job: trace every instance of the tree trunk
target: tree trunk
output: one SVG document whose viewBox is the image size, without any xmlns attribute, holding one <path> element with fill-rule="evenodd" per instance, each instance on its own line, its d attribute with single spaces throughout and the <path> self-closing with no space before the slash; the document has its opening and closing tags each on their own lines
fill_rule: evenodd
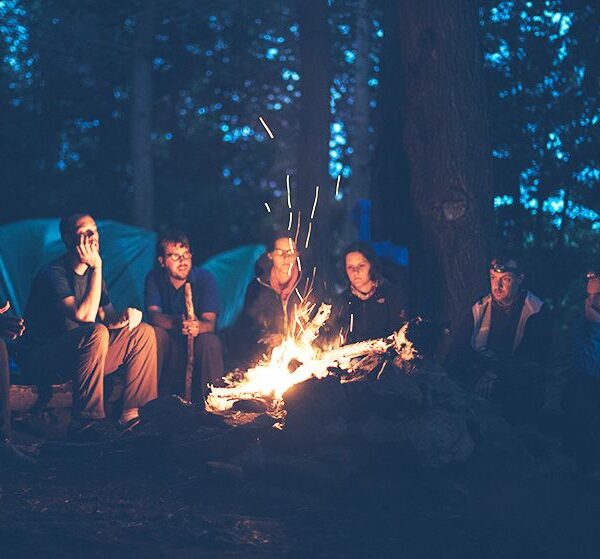
<svg viewBox="0 0 600 559">
<path fill-rule="evenodd" d="M 381 5 L 385 33 L 383 40 L 381 59 L 380 86 L 378 95 L 377 120 L 376 127 L 378 131 L 374 165 L 372 196 L 373 210 L 372 233 L 374 241 L 387 240 L 399 245 L 407 246 L 411 237 L 411 211 L 409 203 L 408 166 L 400 135 L 403 111 L 400 102 L 402 87 L 399 71 L 400 62 L 399 43 L 400 27 L 397 23 L 396 5 L 388 0 L 382 0 Z"/>
<path fill-rule="evenodd" d="M 411 274 L 417 287 L 415 305 L 418 311 L 441 320 L 449 320 L 453 323 L 468 310 L 473 301 L 487 290 L 487 260 L 493 220 L 489 131 L 476 5 L 470 0 L 443 2 L 436 0 L 397 0 L 398 18 L 402 31 L 399 35 L 404 116 L 402 139 L 408 163 L 409 185 L 413 213 Z"/>
<path fill-rule="evenodd" d="M 356 228 L 351 217 L 351 213 L 360 199 L 369 198 L 371 181 L 371 155 L 370 148 L 371 136 L 369 131 L 370 121 L 370 112 L 369 101 L 370 95 L 368 83 L 371 64 L 369 57 L 370 46 L 369 0 L 358 0 L 356 15 L 356 59 L 354 65 L 355 89 L 351 135 L 351 140 L 354 150 L 352 160 L 352 174 L 347 187 L 344 191 L 344 201 L 346 210 L 345 242 L 351 242 L 356 240 L 357 234 Z"/>
<path fill-rule="evenodd" d="M 305 252 L 306 260 L 317 266 L 320 279 L 327 280 L 331 273 L 331 265 L 328 250 L 330 230 L 330 215 L 331 201 L 334 195 L 335 184 L 328 174 L 328 152 L 330 117 L 329 106 L 330 86 L 328 8 L 327 0 L 297 0 L 298 19 L 300 27 L 299 47 L 301 68 L 300 73 L 300 87 L 301 95 L 297 193 L 298 209 L 302 210 L 302 231 L 299 237 L 299 248 Z M 312 223 L 309 249 L 304 249 L 317 184 L 320 188 L 318 206 Z"/>
<path fill-rule="evenodd" d="M 142 4 L 138 17 L 135 32 L 133 55 L 131 150 L 133 177 L 133 203 L 132 216 L 134 224 L 145 228 L 152 229 L 154 222 L 154 184 L 151 135 L 152 129 L 152 112 L 153 94 L 152 71 L 152 46 L 156 13 L 155 0 L 148 0 Z"/>
</svg>

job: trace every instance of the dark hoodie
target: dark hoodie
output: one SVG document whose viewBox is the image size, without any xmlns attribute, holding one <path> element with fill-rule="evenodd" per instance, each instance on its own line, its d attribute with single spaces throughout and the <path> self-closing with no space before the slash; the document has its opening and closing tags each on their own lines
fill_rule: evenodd
<svg viewBox="0 0 600 559">
<path fill-rule="evenodd" d="M 388 336 L 400 328 L 403 322 L 407 320 L 408 310 L 407 299 L 404 292 L 400 286 L 381 279 L 371 298 L 364 300 L 360 299 L 348 288 L 337 297 L 334 303 L 330 320 L 326 327 L 330 341 L 342 334 L 346 344 Z"/>
<path fill-rule="evenodd" d="M 284 302 L 279 294 L 270 286 L 270 278 L 272 267 L 272 263 L 264 254 L 257 262 L 255 267 L 256 277 L 247 287 L 244 304 L 241 314 L 234 328 L 235 336 L 233 343 L 235 347 L 235 353 L 241 361 L 252 362 L 261 357 L 268 349 L 266 345 L 258 342 L 262 338 L 271 334 L 280 334 L 285 336 L 293 328 L 295 307 L 301 305 L 301 300 L 296 290 L 302 278 L 300 273 L 288 299 Z"/>
</svg>

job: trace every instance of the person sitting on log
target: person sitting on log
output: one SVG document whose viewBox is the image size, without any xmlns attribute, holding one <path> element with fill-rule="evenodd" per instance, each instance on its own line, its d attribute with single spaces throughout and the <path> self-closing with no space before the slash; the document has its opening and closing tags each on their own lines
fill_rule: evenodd
<svg viewBox="0 0 600 559">
<path fill-rule="evenodd" d="M 408 318 L 408 302 L 406 293 L 402 287 L 383 278 L 379 271 L 378 259 L 372 247 L 365 242 L 356 242 L 345 249 L 343 259 L 348 286 L 333 302 L 331 317 L 325 326 L 325 336 L 332 341 L 337 338 L 348 344 L 371 339 L 386 337 L 398 330 Z"/>
<path fill-rule="evenodd" d="M 24 333 L 25 327 L 23 319 L 12 316 L 6 314 L 10 307 L 8 302 L 0 308 L 0 466 L 9 463 L 13 463 L 32 464 L 34 460 L 19 450 L 11 441 L 11 420 L 10 397 L 10 380 L 9 359 L 7 345 L 3 338 L 13 341 L 20 337 Z"/>
<path fill-rule="evenodd" d="M 267 250 L 258 260 L 255 267 L 256 277 L 247 287 L 243 308 L 239 318 L 228 333 L 230 353 L 235 363 L 244 366 L 255 363 L 264 354 L 281 343 L 286 336 L 292 333 L 295 325 L 295 309 L 300 308 L 303 302 L 298 289 L 301 278 L 301 272 L 298 264 L 300 257 L 295 241 L 289 233 L 273 233 L 267 244 Z"/>
<path fill-rule="evenodd" d="M 600 267 L 587 273 L 587 296 L 584 306 L 584 315 L 575 328 L 572 347 L 572 363 L 575 374 L 565 392 L 562 406 L 572 423 L 572 442 L 585 467 L 595 474 L 600 480 Z"/>
<path fill-rule="evenodd" d="M 217 385 L 224 375 L 223 355 L 220 340 L 215 331 L 219 307 L 218 287 L 214 276 L 207 270 L 192 265 L 193 258 L 188 237 L 181 231 L 171 231 L 161 236 L 157 244 L 157 251 L 159 267 L 149 272 L 145 281 L 145 306 L 149 322 L 154 326 L 157 341 L 160 392 L 184 394 L 188 335 L 193 337 L 192 401 L 202 401 L 206 396 L 208 383 Z M 184 285 L 189 282 L 191 287 L 194 318 L 187 317 Z"/>
<path fill-rule="evenodd" d="M 550 358 L 551 336 L 551 319 L 548 307 L 542 300 L 523 288 L 525 277 L 517 260 L 513 257 L 505 255 L 493 259 L 489 268 L 491 292 L 476 302 L 456 333 L 448 358 L 449 371 L 477 394 L 502 406 L 508 419 L 517 422 L 534 421 L 543 404 L 545 385 L 544 368 Z"/>
<path fill-rule="evenodd" d="M 103 278 L 103 261 L 100 254 L 99 234 L 96 223 L 89 214 L 79 213 L 63 218 L 60 222 L 61 237 L 66 247 L 66 253 L 42 267 L 34 278 L 25 312 L 27 329 L 18 346 L 18 355 L 23 372 L 38 384 L 53 384 L 73 379 L 73 405 L 69 436 L 72 440 L 92 442 L 108 438 L 112 434 L 105 421 L 104 392 L 104 377 L 120 369 L 124 372 L 124 389 L 121 415 L 117 426 L 127 432 L 139 423 L 138 409 L 157 396 L 156 343 L 152 327 L 141 322 L 142 312 L 132 307 L 117 314 L 112 304 Z"/>
</svg>

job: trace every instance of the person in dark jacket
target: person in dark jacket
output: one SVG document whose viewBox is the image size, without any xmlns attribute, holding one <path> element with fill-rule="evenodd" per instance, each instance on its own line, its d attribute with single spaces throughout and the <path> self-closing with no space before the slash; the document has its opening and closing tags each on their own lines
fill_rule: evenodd
<svg viewBox="0 0 600 559">
<path fill-rule="evenodd" d="M 0 307 L 0 467 L 9 464 L 25 464 L 34 463 L 33 459 L 21 452 L 11 441 L 10 381 L 9 359 L 7 345 L 3 338 L 14 341 L 23 334 L 25 327 L 23 319 L 6 314 L 10 307 L 10 303 L 8 302 Z"/>
<path fill-rule="evenodd" d="M 229 337 L 238 361 L 247 365 L 256 362 L 264 353 L 281 344 L 285 337 L 293 334 L 295 323 L 295 312 L 303 303 L 298 287 L 301 279 L 300 258 L 293 238 L 288 233 L 275 233 L 268 242 L 266 253 L 258 259 L 256 266 L 256 277 L 247 287 L 242 313 Z"/>
<path fill-rule="evenodd" d="M 345 344 L 388 336 L 399 329 L 408 316 L 407 296 L 400 287 L 384 279 L 379 272 L 377 258 L 370 244 L 359 242 L 351 245 L 344 251 L 344 267 L 349 286 L 334 300 L 330 321 L 326 328 L 330 338 L 337 337 Z"/>
<path fill-rule="evenodd" d="M 585 467 L 595 471 L 594 477 L 600 478 L 600 269 L 587 272 L 587 296 L 584 306 L 584 315 L 574 330 L 572 349 L 572 363 L 575 374 L 565 393 L 563 407 L 572 423 L 572 443 Z"/>
<path fill-rule="evenodd" d="M 489 271 L 491 292 L 475 303 L 456 334 L 448 361 L 450 370 L 479 395 L 503 406 L 509 419 L 516 421 L 525 421 L 533 419 L 543 404 L 544 392 L 544 368 L 549 358 L 551 343 L 551 322 L 549 310 L 543 301 L 522 287 L 525 277 L 515 257 L 501 256 L 492 260 Z"/>
</svg>

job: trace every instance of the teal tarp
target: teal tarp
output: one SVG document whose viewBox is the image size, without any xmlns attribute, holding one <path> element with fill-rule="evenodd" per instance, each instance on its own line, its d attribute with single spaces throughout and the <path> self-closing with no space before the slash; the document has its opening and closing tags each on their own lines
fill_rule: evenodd
<svg viewBox="0 0 600 559">
<path fill-rule="evenodd" d="M 59 234 L 58 219 L 36 219 L 0 226 L 0 303 L 9 298 L 16 313 L 22 316 L 33 278 L 40 267 L 65 251 Z M 145 276 L 154 264 L 156 236 L 153 232 L 112 221 L 102 221 L 98 222 L 100 236 L 101 252 L 104 262 L 105 279 L 114 305 L 118 309 L 131 306 L 143 309 L 143 288 Z M 254 245 L 238 248 L 211 258 L 204 266 L 214 274 L 218 283 L 221 300 L 222 312 L 219 322 L 221 328 L 231 324 L 241 309 L 246 286 L 254 276 L 254 263 L 265 247 Z"/>
</svg>

